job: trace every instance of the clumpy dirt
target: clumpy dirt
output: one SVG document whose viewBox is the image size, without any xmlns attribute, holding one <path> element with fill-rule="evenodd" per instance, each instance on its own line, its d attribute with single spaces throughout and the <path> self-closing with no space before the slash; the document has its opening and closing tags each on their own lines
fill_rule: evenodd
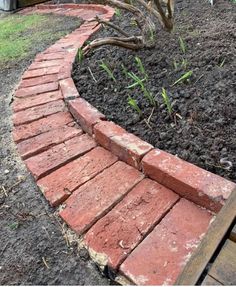
<svg viewBox="0 0 236 287">
<path fill-rule="evenodd" d="M 90 53 L 82 62 L 74 65 L 73 77 L 80 94 L 84 98 L 106 115 L 108 119 L 113 121 L 156 147 L 165 150 L 201 167 L 236 182 L 236 108 L 235 85 L 236 66 L 235 57 L 236 5 L 230 1 L 222 0 L 217 0 L 213 7 L 207 0 L 194 0 L 184 1 L 178 0 L 176 4 L 175 29 L 171 34 L 159 29 L 157 35 L 157 43 L 154 49 L 148 49 L 135 52 L 110 46 L 102 47 Z M 126 89 L 133 81 L 122 68 L 122 64 L 128 72 L 133 72 L 143 80 L 144 76 L 137 67 L 134 56 L 140 57 L 148 77 L 144 82 L 146 88 L 155 97 L 157 104 L 155 110 L 138 87 L 131 89 Z M 130 27 L 131 15 L 122 12 L 121 16 L 115 15 L 113 22 L 129 32 L 135 30 L 134 26 Z M 162 88 L 165 88 L 172 106 L 172 115 L 170 116 L 161 96 Z M 142 112 L 142 117 L 128 105 L 128 96 L 136 100 Z M 113 73 L 116 81 L 111 80 L 108 75 L 100 66 L 101 61 L 107 64 Z M 189 80 L 181 82 L 173 86 L 173 83 L 189 70 L 193 73 Z M 103 37 L 110 35 L 118 35 L 109 28 L 100 31 L 94 38 Z M 185 52 L 180 48 L 179 37 L 183 39 L 186 48 Z"/>
<path fill-rule="evenodd" d="M 0 285 L 109 285 L 110 283 L 106 278 L 102 276 L 95 265 L 89 261 L 89 258 L 86 252 L 82 250 L 78 251 L 77 244 L 75 239 L 61 222 L 54 209 L 49 207 L 47 202 L 41 193 L 37 188 L 34 180 L 28 172 L 18 155 L 11 136 L 12 125 L 11 120 L 11 109 L 10 104 L 14 87 L 18 82 L 23 72 L 34 57 L 34 54 L 46 48 L 50 43 L 48 42 L 46 46 L 44 42 L 34 50 L 26 59 L 16 63 L 7 69 L 1 68 L 0 73 L 0 190 Z M 63 21 L 64 25 L 60 27 L 51 27 L 51 33 L 58 29 L 70 31 L 78 26 L 78 18 L 75 23 L 73 19 L 65 17 Z"/>
</svg>

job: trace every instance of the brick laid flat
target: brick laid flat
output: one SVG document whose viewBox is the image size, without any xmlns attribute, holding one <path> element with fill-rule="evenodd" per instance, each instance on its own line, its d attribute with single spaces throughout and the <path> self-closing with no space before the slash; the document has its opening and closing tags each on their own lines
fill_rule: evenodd
<svg viewBox="0 0 236 287">
<path fill-rule="evenodd" d="M 29 70 L 28 70 L 23 74 L 22 79 L 26 79 L 31 78 L 42 76 L 53 74 L 55 74 L 59 73 L 61 66 L 62 65 L 57 65 L 59 66 L 52 66 L 44 68 L 40 68 Z"/>
<path fill-rule="evenodd" d="M 94 225 L 88 232 L 85 237 L 85 244 L 87 245 L 91 255 L 101 259 L 100 264 L 104 266 L 108 265 L 113 269 L 117 269 L 120 264 L 145 236 L 161 219 L 176 202 L 180 198 L 176 194 L 152 180 L 148 179 L 144 179 L 135 187 L 134 187 L 124 199 L 105 216 Z"/>
<path fill-rule="evenodd" d="M 52 92 L 45 93 L 41 94 L 38 94 L 38 95 L 25 98 L 16 98 L 13 103 L 13 111 L 16 112 L 27 109 L 28 108 L 44 104 L 54 101 L 58 100 L 63 99 L 61 91 L 54 91 Z"/>
<path fill-rule="evenodd" d="M 71 117 L 70 113 L 66 112 L 58 112 L 58 113 L 47 116 L 34 122 L 29 123 L 27 124 L 23 124 L 19 126 L 15 126 L 13 129 L 13 138 L 16 143 L 38 135 L 60 127 L 66 125 L 67 125 L 73 122 L 73 118 Z"/>
<path fill-rule="evenodd" d="M 131 165 L 139 169 L 140 169 L 140 162 L 143 156 L 151 150 L 153 146 L 142 140 L 134 135 L 129 133 L 119 126 L 111 122 L 106 122 L 104 121 L 97 124 L 94 128 L 94 132 L 97 142 L 115 154 L 122 160 Z"/>
<path fill-rule="evenodd" d="M 76 127 L 73 127 L 64 126 L 57 128 L 34 137 L 21 142 L 17 145 L 18 150 L 22 158 L 25 159 L 44 151 L 50 148 L 51 147 L 66 141 L 74 137 L 82 134 L 83 132 L 80 128 Z"/>
<path fill-rule="evenodd" d="M 56 66 L 60 66 L 63 65 L 64 61 L 64 59 L 59 59 L 61 60 L 51 60 L 40 62 L 34 62 L 29 66 L 28 70 L 33 70 L 45 68 Z"/>
<path fill-rule="evenodd" d="M 97 147 L 92 150 L 79 158 L 67 164 L 53 172 L 49 175 L 39 180 L 37 183 L 39 187 L 45 196 L 52 206 L 56 206 L 58 205 L 68 198 L 71 193 L 80 186 L 94 177 L 105 169 L 113 164 L 117 161 L 117 157 L 112 154 L 101 147 Z"/>
<path fill-rule="evenodd" d="M 22 80 L 19 86 L 19 88 L 23 88 L 30 87 L 38 85 L 43 84 L 54 82 L 58 80 L 58 78 L 57 74 L 51 74 L 53 75 L 49 75 L 38 77 L 27 79 Z"/>
<path fill-rule="evenodd" d="M 30 96 L 39 94 L 49 92 L 58 90 L 59 87 L 57 82 L 52 82 L 54 83 L 48 83 L 34 86 L 22 88 L 18 89 L 15 94 L 15 97 L 21 98 L 28 97 Z"/>
<path fill-rule="evenodd" d="M 27 109 L 13 114 L 13 122 L 16 127 L 18 125 L 30 123 L 34 121 L 50 115 L 53 114 L 67 110 L 64 101 L 60 100 L 58 101 L 50 102 L 42 105 L 30 108 Z"/>
<path fill-rule="evenodd" d="M 144 173 L 164 185 L 174 190 L 181 195 L 189 199 L 198 204 L 216 212 L 220 210 L 225 201 L 236 187 L 236 184 L 200 168 L 166 152 L 156 149 L 145 156 L 142 162 Z"/>
<path fill-rule="evenodd" d="M 82 234 L 89 228 L 99 219 L 103 216 L 117 203 L 140 181 L 143 179 L 144 175 L 132 167 L 122 162 L 118 162 L 113 165 L 79 188 L 65 201 L 66 208 L 60 212 L 60 215 L 72 229 L 76 231 L 77 234 Z"/>
<path fill-rule="evenodd" d="M 207 230 L 212 216 L 209 212 L 184 199 L 181 199 L 149 235 L 131 254 L 122 264 L 120 269 L 127 278 L 138 285 L 173 285 L 195 249 L 196 249 Z"/>
<path fill-rule="evenodd" d="M 95 142 L 92 138 L 85 134 L 80 136 L 77 136 L 61 144 L 57 145 L 42 153 L 25 160 L 26 165 L 36 179 L 40 178 L 47 175 L 51 172 L 67 163 L 72 160 L 82 155 L 90 150 L 96 146 Z"/>
</svg>

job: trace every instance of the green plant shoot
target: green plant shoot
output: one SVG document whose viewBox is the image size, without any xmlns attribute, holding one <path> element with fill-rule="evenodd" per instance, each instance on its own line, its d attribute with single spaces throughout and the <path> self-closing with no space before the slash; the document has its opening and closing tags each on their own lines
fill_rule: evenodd
<svg viewBox="0 0 236 287">
<path fill-rule="evenodd" d="M 165 104 L 168 111 L 169 115 L 172 115 L 172 109 L 171 105 L 170 100 L 165 89 L 166 88 L 162 88 L 162 93 L 161 93 L 164 103 Z"/>
<path fill-rule="evenodd" d="M 135 58 L 135 60 L 137 65 L 139 70 L 140 70 L 141 73 L 147 77 L 147 73 L 146 73 L 145 69 L 141 60 L 137 55 Z"/>
<path fill-rule="evenodd" d="M 77 55 L 77 59 L 80 64 L 82 63 L 84 57 L 82 48 L 79 48 L 78 51 Z"/>
<path fill-rule="evenodd" d="M 183 39 L 181 38 L 183 37 L 179 37 L 179 43 L 181 51 L 185 54 L 186 52 L 186 45 Z"/>
<path fill-rule="evenodd" d="M 179 79 L 174 82 L 175 83 L 170 86 L 173 86 L 179 83 L 189 79 L 192 75 L 194 73 L 191 71 L 189 71 L 187 72 L 180 77 Z"/>
<path fill-rule="evenodd" d="M 107 65 L 102 61 L 102 62 L 99 66 L 105 71 L 112 80 L 116 82 L 116 77 L 115 79 L 114 75 Z"/>
<path fill-rule="evenodd" d="M 121 12 L 119 8 L 115 8 L 115 14 L 117 17 L 121 17 L 121 15 L 122 17 Z"/>
<path fill-rule="evenodd" d="M 137 101 L 129 96 L 128 100 L 128 104 L 140 115 L 142 115 L 142 112 L 137 103 Z"/>
</svg>

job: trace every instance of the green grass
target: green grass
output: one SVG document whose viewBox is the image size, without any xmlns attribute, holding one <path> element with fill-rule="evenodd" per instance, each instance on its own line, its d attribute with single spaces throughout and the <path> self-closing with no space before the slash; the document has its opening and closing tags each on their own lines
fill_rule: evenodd
<svg viewBox="0 0 236 287">
<path fill-rule="evenodd" d="M 39 52 L 39 47 L 46 48 L 45 45 L 49 44 L 54 42 L 67 33 L 68 29 L 71 31 L 72 30 L 79 26 L 80 22 L 77 17 L 73 24 L 69 22 L 69 28 L 67 24 L 68 20 L 64 17 L 48 15 L 41 15 L 33 14 L 31 15 L 11 15 L 0 19 L 0 66 L 5 65 L 9 65 L 13 63 L 13 62 L 17 62 L 35 53 Z"/>
</svg>

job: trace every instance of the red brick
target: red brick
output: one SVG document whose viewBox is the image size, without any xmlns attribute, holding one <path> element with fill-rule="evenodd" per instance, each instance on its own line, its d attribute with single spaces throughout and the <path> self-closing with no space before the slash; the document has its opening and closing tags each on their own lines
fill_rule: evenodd
<svg viewBox="0 0 236 287">
<path fill-rule="evenodd" d="M 143 159 L 142 163 L 143 169 L 145 174 L 178 193 L 182 196 L 191 200 L 192 201 L 213 211 L 218 212 L 232 191 L 236 186 L 236 184 L 216 175 L 204 170 L 177 157 L 163 151 L 156 149 L 147 154 Z"/>
<path fill-rule="evenodd" d="M 13 122 L 15 126 L 32 122 L 33 121 L 40 119 L 47 116 L 58 112 L 65 111 L 66 109 L 64 102 L 61 100 L 59 100 L 42 105 L 30 108 L 26 110 L 17 112 L 18 113 L 13 114 Z"/>
<path fill-rule="evenodd" d="M 58 100 L 63 99 L 61 92 L 62 91 L 52 91 L 54 92 L 50 92 L 41 94 L 38 95 L 25 98 L 15 98 L 15 99 L 13 103 L 13 111 L 16 112 L 32 107 L 48 103 L 54 101 Z"/>
<path fill-rule="evenodd" d="M 137 285 L 173 285 L 194 251 L 195 251 L 200 242 L 207 230 L 212 218 L 211 214 L 205 210 L 184 199 L 181 199 L 166 216 L 133 252 L 122 264 L 120 269 L 125 276 Z"/>
<path fill-rule="evenodd" d="M 66 222 L 76 233 L 81 234 L 91 227 L 96 221 L 102 217 L 124 197 L 137 183 L 143 179 L 143 174 L 122 162 L 118 162 L 113 165 L 79 188 L 65 201 L 66 208 L 60 212 L 60 215 Z"/>
<path fill-rule="evenodd" d="M 79 97 L 79 94 L 72 78 L 68 78 L 63 80 L 62 80 L 59 82 L 63 97 L 67 100 L 73 99 Z"/>
<path fill-rule="evenodd" d="M 55 83 L 51 83 L 43 84 L 31 87 L 21 88 L 16 91 L 15 96 L 16 97 L 21 98 L 26 97 L 43 93 L 54 91 L 58 90 L 59 86 L 58 82 L 53 82 Z"/>
<path fill-rule="evenodd" d="M 28 168 L 36 179 L 38 179 L 49 174 L 51 172 L 80 156 L 87 152 L 96 146 L 96 144 L 92 138 L 85 134 L 80 136 L 77 136 L 61 144 L 57 145 L 42 153 L 28 159 L 25 162 Z"/>
<path fill-rule="evenodd" d="M 104 266 L 109 265 L 110 268 L 117 269 L 120 264 L 138 244 L 154 227 L 175 203 L 180 198 L 176 194 L 154 181 L 148 179 L 144 179 L 135 187 L 131 190 L 127 196 L 104 217 L 95 224 L 87 233 L 84 240 L 92 256 L 96 253 L 95 258 L 102 258 L 106 260 L 98 263 Z"/>
<path fill-rule="evenodd" d="M 31 123 L 18 126 L 14 127 L 13 132 L 13 138 L 16 143 L 49 131 L 68 124 L 73 122 L 73 120 L 71 116 L 68 112 L 58 112 L 60 113 L 53 114 L 44 118 L 38 120 Z"/>
<path fill-rule="evenodd" d="M 23 79 L 20 84 L 18 88 L 22 88 L 34 86 L 43 84 L 48 83 L 55 82 L 59 79 L 58 78 L 57 74 L 54 74 L 50 75 L 43 76 L 27 79 Z"/>
<path fill-rule="evenodd" d="M 54 74 L 58 73 L 60 70 L 61 66 L 51 66 L 53 67 L 44 68 L 40 68 L 32 70 L 28 70 L 23 74 L 22 79 L 24 79 L 36 77 L 43 76 L 47 75 Z"/>
<path fill-rule="evenodd" d="M 78 122 L 83 129 L 85 131 L 91 135 L 92 135 L 93 131 L 93 126 L 97 123 L 103 119 L 105 119 L 105 116 L 96 109 L 85 100 L 81 98 L 77 98 L 77 99 L 69 101 L 68 106 L 70 111 L 74 117 Z"/>
<path fill-rule="evenodd" d="M 52 206 L 56 206 L 63 202 L 73 191 L 105 169 L 117 161 L 117 157 L 116 157 L 101 147 L 97 147 L 83 156 L 75 160 L 60 168 L 54 172 L 38 181 L 37 183 L 40 188 L 45 196 Z"/>
<path fill-rule="evenodd" d="M 67 63 L 62 67 L 60 69 L 58 75 L 58 80 L 63 80 L 69 78 L 71 78 L 72 69 L 72 65 L 71 63 Z"/>
<path fill-rule="evenodd" d="M 58 52 L 56 53 L 42 53 L 37 55 L 35 59 L 36 62 L 47 61 L 54 60 L 58 60 L 66 58 L 67 54 L 67 52 Z"/>
<path fill-rule="evenodd" d="M 97 142 L 117 155 L 120 159 L 133 166 L 140 169 L 140 162 L 143 156 L 151 150 L 153 146 L 144 141 L 132 134 L 127 132 L 119 126 L 111 122 L 101 122 L 94 126 L 94 131 L 95 137 Z"/>
<path fill-rule="evenodd" d="M 50 148 L 51 147 L 61 143 L 74 137 L 82 134 L 82 130 L 77 127 L 72 127 L 64 126 L 58 128 L 39 135 L 21 142 L 17 145 L 18 150 L 22 158 L 25 159 L 44 151 Z"/>
<path fill-rule="evenodd" d="M 46 68 L 51 67 L 58 66 L 56 67 L 61 66 L 63 66 L 64 60 L 65 59 L 61 60 L 63 59 L 59 60 L 51 60 L 40 62 L 34 62 L 30 65 L 28 69 L 31 70 Z"/>
</svg>

